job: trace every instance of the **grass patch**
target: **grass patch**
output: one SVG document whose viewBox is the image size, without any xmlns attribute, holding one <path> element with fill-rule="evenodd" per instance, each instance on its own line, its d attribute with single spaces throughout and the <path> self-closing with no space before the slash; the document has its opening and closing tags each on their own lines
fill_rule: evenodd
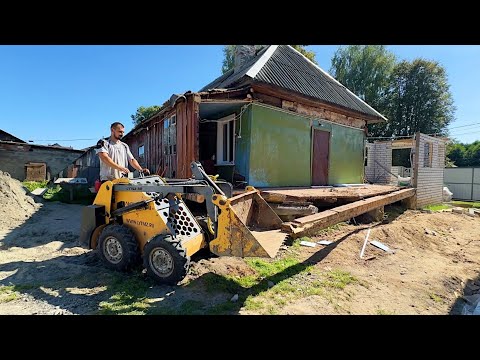
<svg viewBox="0 0 480 360">
<path fill-rule="evenodd" d="M 451 208 L 452 207 L 446 204 L 431 204 L 433 205 L 428 205 L 422 208 L 422 210 L 438 211 Z"/>
<path fill-rule="evenodd" d="M 480 208 L 480 202 L 468 201 L 451 201 L 451 204 L 455 206 L 465 207 L 470 208 L 470 207 L 475 208 Z"/>
<path fill-rule="evenodd" d="M 327 279 L 320 282 L 320 285 L 331 288 L 340 289 L 345 289 L 346 285 L 358 282 L 358 279 L 348 272 L 339 269 L 335 269 L 327 273 L 326 274 Z"/>
<path fill-rule="evenodd" d="M 442 303 L 444 302 L 442 298 L 434 293 L 430 293 L 429 296 L 429 298 L 433 300 L 434 302 L 438 303 Z"/>
<path fill-rule="evenodd" d="M 49 180 L 38 182 L 40 181 L 26 181 L 22 182 L 23 186 L 29 190 L 31 192 L 36 189 L 39 188 L 44 188 L 48 186 Z"/>
<path fill-rule="evenodd" d="M 206 311 L 206 314 L 211 315 L 227 315 L 232 313 L 233 312 L 238 311 L 239 305 L 230 301 L 226 301 L 226 302 L 221 303 L 214 306 L 210 308 Z"/>
<path fill-rule="evenodd" d="M 17 299 L 18 298 L 18 294 L 15 290 L 15 286 L 2 286 L 4 285 L 0 286 L 0 303 L 6 303 Z"/>
<path fill-rule="evenodd" d="M 348 225 L 347 224 L 346 222 L 341 222 L 336 224 L 335 224 L 324 229 L 319 230 L 316 234 L 317 235 L 321 235 L 330 234 L 339 230 L 344 226 Z"/>
<path fill-rule="evenodd" d="M 114 293 L 109 299 L 110 300 L 100 302 L 99 307 L 99 314 L 145 314 L 150 305 L 146 300 L 146 293 L 151 284 L 150 282 L 132 274 L 129 274 L 127 278 L 115 274 L 112 283 L 108 286 L 108 290 Z"/>
<path fill-rule="evenodd" d="M 66 199 L 64 199 L 69 194 L 65 194 L 65 192 L 62 193 L 62 189 L 60 185 L 56 184 L 56 185 L 49 187 L 45 193 L 44 192 L 43 198 L 50 201 L 62 201 Z"/>
<path fill-rule="evenodd" d="M 249 296 L 245 301 L 244 305 L 244 309 L 247 310 L 254 311 L 263 309 L 265 306 L 265 305 L 262 300 L 254 298 L 255 297 Z"/>
<path fill-rule="evenodd" d="M 256 258 L 252 258 L 246 259 L 246 263 L 260 275 L 261 278 L 270 277 L 279 273 L 287 273 L 291 272 L 293 276 L 296 272 L 294 268 L 299 264 L 299 260 L 292 257 L 288 257 L 273 261 L 267 261 L 262 259 Z"/>
</svg>

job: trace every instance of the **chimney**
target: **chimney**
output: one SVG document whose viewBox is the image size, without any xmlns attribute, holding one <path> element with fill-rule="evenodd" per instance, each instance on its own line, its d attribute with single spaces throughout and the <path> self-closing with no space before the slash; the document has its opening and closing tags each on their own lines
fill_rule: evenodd
<svg viewBox="0 0 480 360">
<path fill-rule="evenodd" d="M 234 55 L 234 72 L 236 72 L 248 61 L 255 56 L 258 51 L 265 46 L 263 45 L 237 45 L 235 46 Z"/>
</svg>

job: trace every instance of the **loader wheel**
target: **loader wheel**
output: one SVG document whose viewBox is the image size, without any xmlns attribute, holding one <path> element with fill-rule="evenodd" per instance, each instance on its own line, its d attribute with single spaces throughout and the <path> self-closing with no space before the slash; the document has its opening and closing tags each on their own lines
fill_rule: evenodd
<svg viewBox="0 0 480 360">
<path fill-rule="evenodd" d="M 180 242 L 176 241 L 169 235 L 157 235 L 148 242 L 144 248 L 143 261 L 148 275 L 158 282 L 164 284 L 169 284 L 174 285 L 184 278 L 188 270 L 190 261 L 189 257 L 186 256 L 186 251 L 180 244 Z"/>
<path fill-rule="evenodd" d="M 108 267 L 115 270 L 122 271 L 128 270 L 138 262 L 139 254 L 138 244 L 132 231 L 127 227 L 120 225 L 109 225 L 104 228 L 99 237 L 97 249 L 101 260 Z"/>
</svg>

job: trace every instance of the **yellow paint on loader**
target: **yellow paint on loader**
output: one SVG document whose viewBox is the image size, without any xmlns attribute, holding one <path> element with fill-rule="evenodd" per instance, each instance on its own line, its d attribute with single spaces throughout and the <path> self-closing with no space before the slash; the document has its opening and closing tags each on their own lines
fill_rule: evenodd
<svg viewBox="0 0 480 360">
<path fill-rule="evenodd" d="M 218 236 L 210 242 L 210 251 L 219 256 L 256 257 L 275 257 L 287 234 L 281 232 L 280 228 L 282 221 L 259 194 L 259 191 L 252 187 L 247 187 L 247 192 L 228 199 L 224 196 L 220 195 L 214 195 L 212 201 L 221 210 L 218 222 Z"/>
<path fill-rule="evenodd" d="M 209 235 L 205 234 L 194 216 L 190 221 L 190 228 L 201 229 L 199 233 L 194 236 L 184 237 L 181 241 L 181 247 L 165 248 L 159 243 L 147 249 L 148 255 L 144 254 L 145 246 L 159 235 L 174 236 L 176 231 L 178 236 L 179 227 L 174 232 L 170 226 L 184 226 L 167 224 L 164 219 L 167 213 L 159 213 L 151 196 L 146 193 L 137 191 L 113 191 L 113 186 L 117 184 L 130 184 L 129 179 L 123 178 L 103 183 L 94 201 L 94 205 L 105 206 L 105 223 L 93 230 L 90 243 L 91 248 L 95 248 L 104 228 L 116 221 L 110 214 L 119 209 L 118 205 L 121 201 L 125 207 L 145 201 L 144 207 L 133 208 L 121 214 L 121 224 L 129 228 L 132 232 L 145 261 L 150 265 L 155 263 L 169 281 L 185 276 L 182 271 L 174 270 L 183 266 L 175 256 L 170 255 L 166 256 L 166 251 L 185 251 L 187 259 L 203 248 L 209 246 L 210 251 L 219 256 L 256 257 L 275 257 L 287 234 L 280 232 L 281 220 L 260 195 L 258 190 L 252 187 L 247 187 L 245 193 L 229 198 L 220 194 L 214 194 L 211 199 L 204 199 L 211 202 L 219 208 L 218 221 L 216 225 L 217 236 L 208 243 Z M 115 246 L 120 246 L 118 240 L 110 239 L 106 249 L 112 252 L 111 259 L 115 260 L 117 255 Z M 211 218 L 207 217 L 207 228 L 212 228 Z M 180 224 L 183 222 L 175 215 Z M 180 199 L 182 194 L 175 194 Z M 127 247 L 121 251 L 128 251 Z M 185 203 L 180 205 L 187 207 Z"/>
</svg>

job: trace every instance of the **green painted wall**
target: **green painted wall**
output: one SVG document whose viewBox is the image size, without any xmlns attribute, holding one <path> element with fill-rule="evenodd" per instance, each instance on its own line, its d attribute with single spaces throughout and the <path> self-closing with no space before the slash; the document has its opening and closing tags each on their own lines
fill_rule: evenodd
<svg viewBox="0 0 480 360">
<path fill-rule="evenodd" d="M 364 140 L 365 138 L 363 130 L 349 128 L 333 124 L 331 124 L 330 152 L 329 153 L 329 185 L 344 183 L 351 184 L 358 183 L 363 183 L 364 165 Z"/>
<path fill-rule="evenodd" d="M 251 126 L 252 108 L 250 105 L 244 112 L 241 117 L 239 121 L 236 121 L 236 125 L 235 134 L 240 135 L 240 139 L 237 135 L 235 142 L 235 171 L 246 177 L 246 181 L 248 182 L 250 150 Z"/>
<path fill-rule="evenodd" d="M 344 183 L 361 183 L 364 169 L 363 164 L 364 131 L 344 127 L 319 120 L 312 119 L 259 105 L 253 104 L 243 116 L 248 116 L 249 121 L 242 122 L 242 141 L 237 143 L 236 164 L 239 172 L 245 174 L 248 168 L 247 182 L 251 185 L 261 187 L 294 186 L 311 186 L 311 134 L 312 130 L 311 121 L 315 128 L 331 132 L 329 170 L 329 184 Z M 250 141 L 243 138 L 250 135 Z"/>
</svg>

